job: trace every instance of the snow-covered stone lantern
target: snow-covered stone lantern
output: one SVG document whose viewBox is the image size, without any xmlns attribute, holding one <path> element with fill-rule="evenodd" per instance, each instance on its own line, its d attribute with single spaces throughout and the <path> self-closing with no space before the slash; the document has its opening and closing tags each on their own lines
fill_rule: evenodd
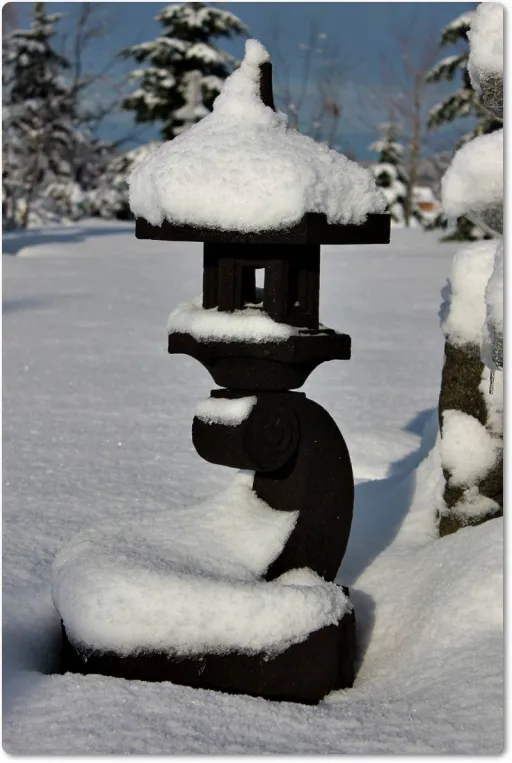
<svg viewBox="0 0 512 763">
<path fill-rule="evenodd" d="M 334 151 L 288 128 L 284 115 L 274 110 L 269 56 L 259 42 L 249 40 L 241 67 L 228 78 L 211 114 L 182 135 L 151 153 L 132 174 L 130 192 L 138 239 L 204 242 L 203 298 L 177 307 L 169 317 L 169 353 L 186 353 L 201 362 L 219 387 L 197 409 L 193 424 L 193 443 L 204 459 L 241 470 L 228 491 L 196 507 L 171 512 L 135 528 L 118 530 L 114 538 L 98 531 L 71 545 L 57 561 L 54 597 L 63 621 L 67 666 L 73 670 L 149 680 L 161 680 L 276 699 L 315 703 L 332 690 L 351 686 L 354 678 L 355 618 L 347 589 L 334 583 L 348 540 L 352 518 L 354 487 L 350 457 L 341 433 L 328 412 L 296 391 L 321 362 L 350 358 L 350 337 L 319 324 L 320 245 L 388 243 L 390 226 L 384 200 L 369 172 Z M 264 271 L 263 288 L 256 284 L 256 271 Z"/>
</svg>

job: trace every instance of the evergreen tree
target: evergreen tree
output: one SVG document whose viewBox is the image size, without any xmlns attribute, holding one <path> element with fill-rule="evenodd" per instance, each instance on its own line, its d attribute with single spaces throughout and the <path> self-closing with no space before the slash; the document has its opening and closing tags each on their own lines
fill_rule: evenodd
<svg viewBox="0 0 512 763">
<path fill-rule="evenodd" d="M 403 145 L 397 141 L 401 133 L 399 126 L 395 121 L 379 125 L 382 134 L 380 139 L 370 145 L 370 150 L 378 152 L 379 157 L 376 163 L 369 167 L 374 175 L 377 185 L 382 191 L 387 199 L 389 212 L 394 223 L 403 225 L 405 220 L 405 208 L 407 192 L 407 178 L 403 164 Z"/>
<path fill-rule="evenodd" d="M 199 3 L 182 3 L 166 6 L 155 18 L 163 27 L 162 34 L 154 40 L 129 47 L 120 53 L 125 57 L 133 57 L 146 67 L 134 71 L 131 76 L 140 82 L 138 89 L 124 100 L 122 108 L 135 112 L 136 123 L 161 123 L 161 134 L 164 140 L 169 140 L 198 121 L 210 111 L 224 81 L 231 72 L 235 63 L 233 57 L 218 48 L 213 41 L 217 38 L 229 38 L 246 32 L 246 27 L 236 16 L 224 10 Z"/>
<path fill-rule="evenodd" d="M 458 74 L 461 75 L 459 88 L 430 110 L 428 121 L 428 128 L 433 129 L 457 119 L 471 116 L 476 117 L 477 122 L 473 129 L 461 138 L 457 147 L 480 135 L 485 134 L 501 128 L 501 124 L 489 111 L 482 107 L 478 94 L 472 87 L 467 67 L 469 55 L 469 46 L 467 34 L 471 26 L 472 12 L 467 12 L 458 17 L 442 30 L 440 47 L 453 46 L 459 46 L 459 51 L 455 54 L 445 57 L 434 66 L 427 75 L 427 82 L 436 83 L 455 80 Z"/>
<path fill-rule="evenodd" d="M 26 226 L 34 199 L 44 188 L 47 192 L 55 183 L 74 184 L 72 161 L 77 141 L 82 139 L 75 129 L 75 96 L 64 80 L 64 75 L 69 66 L 68 61 L 53 49 L 51 39 L 55 33 L 55 24 L 61 14 L 48 15 L 44 3 L 36 3 L 30 30 L 14 30 L 3 40 L 3 212 L 8 224 Z M 51 199 L 51 192 L 46 196 Z"/>
<path fill-rule="evenodd" d="M 133 219 L 133 214 L 130 209 L 129 202 L 129 176 L 136 164 L 144 159 L 146 155 L 159 146 L 160 142 L 152 142 L 122 153 L 111 154 L 110 158 L 91 187 L 87 192 L 87 204 L 90 215 L 107 219 Z"/>
</svg>

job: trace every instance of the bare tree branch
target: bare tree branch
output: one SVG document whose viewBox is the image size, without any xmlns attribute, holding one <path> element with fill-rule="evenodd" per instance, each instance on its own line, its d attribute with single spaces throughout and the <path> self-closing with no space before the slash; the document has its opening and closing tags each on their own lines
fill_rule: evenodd
<svg viewBox="0 0 512 763">
<path fill-rule="evenodd" d="M 409 225 L 412 217 L 413 209 L 413 193 L 418 175 L 418 166 L 426 145 L 431 143 L 431 136 L 426 133 L 427 113 L 430 105 L 429 99 L 433 94 L 432 87 L 426 83 L 426 75 L 436 60 L 438 53 L 438 30 L 418 16 L 417 9 L 413 6 L 407 18 L 399 22 L 391 7 L 391 43 L 386 54 L 380 57 L 380 82 L 373 88 L 365 89 L 364 103 L 361 103 L 361 118 L 369 127 L 373 119 L 373 129 L 375 129 L 375 114 L 387 113 L 389 120 L 400 124 L 406 149 L 405 158 L 407 181 L 405 207 L 405 225 Z"/>
<path fill-rule="evenodd" d="M 274 82 L 277 104 L 287 115 L 291 126 L 312 136 L 317 140 L 326 140 L 331 146 L 337 139 L 342 112 L 342 86 L 347 83 L 349 66 L 343 64 L 338 50 L 326 43 L 327 35 L 320 31 L 320 22 L 316 19 L 311 20 L 307 41 L 299 45 L 302 61 L 299 75 L 292 79 L 287 59 L 283 52 L 282 37 L 282 27 L 279 19 L 274 19 L 270 34 L 272 57 L 275 63 L 274 72 Z"/>
</svg>

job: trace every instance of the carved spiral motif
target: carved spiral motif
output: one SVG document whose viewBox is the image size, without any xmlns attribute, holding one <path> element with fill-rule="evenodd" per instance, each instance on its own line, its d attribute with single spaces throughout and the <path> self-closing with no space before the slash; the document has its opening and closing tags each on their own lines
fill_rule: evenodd
<svg viewBox="0 0 512 763">
<path fill-rule="evenodd" d="M 274 471 L 287 463 L 297 450 L 300 437 L 300 426 L 296 414 L 281 403 L 266 401 L 260 399 L 248 418 L 244 434 L 244 450 L 256 467 L 256 471 Z"/>
</svg>

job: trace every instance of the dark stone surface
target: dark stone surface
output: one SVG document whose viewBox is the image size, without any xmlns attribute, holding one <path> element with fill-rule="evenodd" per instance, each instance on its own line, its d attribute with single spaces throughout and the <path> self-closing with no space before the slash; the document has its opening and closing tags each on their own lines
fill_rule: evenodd
<svg viewBox="0 0 512 763">
<path fill-rule="evenodd" d="M 492 510 L 487 513 L 477 517 L 463 517 L 453 512 L 440 516 L 438 526 L 440 538 L 448 535 L 456 532 L 464 527 L 473 526 L 477 526 L 487 521 L 503 516 L 503 509 L 501 505 L 500 509 Z"/>
<path fill-rule="evenodd" d="M 200 456 L 213 463 L 256 471 L 253 488 L 259 497 L 276 510 L 299 512 L 298 520 L 280 555 L 270 566 L 265 576 L 267 580 L 275 579 L 287 570 L 308 567 L 326 580 L 334 581 L 347 547 L 353 514 L 354 486 L 350 457 L 344 440 L 334 420 L 324 409 L 301 393 L 282 392 L 257 394 L 257 401 L 249 416 L 238 426 L 205 423 L 196 417 L 193 423 L 193 442 Z M 241 395 L 218 389 L 211 396 L 232 399 Z"/>
<path fill-rule="evenodd" d="M 272 73 L 272 64 L 269 60 L 260 64 L 260 97 L 263 104 L 269 107 L 274 111 L 275 111 L 273 92 Z"/>
<path fill-rule="evenodd" d="M 303 642 L 292 646 L 272 659 L 262 653 L 253 655 L 235 653 L 221 654 L 205 654 L 198 657 L 173 657 L 157 652 L 143 652 L 123 657 L 113 653 L 92 652 L 85 660 L 69 641 L 63 626 L 63 671 L 84 674 L 97 674 L 142 681 L 167 681 L 196 688 L 213 689 L 229 693 L 262 697 L 272 700 L 316 704 L 331 690 L 352 687 L 354 679 L 355 649 L 355 616 L 353 610 L 344 615 L 337 625 L 331 625 L 314 632 Z"/>
<path fill-rule="evenodd" d="M 248 417 L 237 426 L 203 422 L 198 416 L 193 419 L 192 438 L 197 452 L 206 461 L 235 468 L 263 472 L 273 472 L 285 465 L 294 457 L 301 441 L 301 427 L 293 402 L 293 395 L 304 397 L 301 393 L 259 393 L 256 403 Z M 224 390 L 216 390 L 211 393 L 213 398 L 235 399 L 245 395 Z"/>
<path fill-rule="evenodd" d="M 201 227 L 190 225 L 174 225 L 165 220 L 160 226 L 154 226 L 143 218 L 136 218 L 136 238 L 143 239 L 174 241 L 197 241 L 210 243 L 247 244 L 336 244 L 340 245 L 385 244 L 390 242 L 390 215 L 386 213 L 382 214 L 369 214 L 365 223 L 358 225 L 345 225 L 329 224 L 325 215 L 318 213 L 307 213 L 298 223 L 288 228 L 247 232 Z"/>
<path fill-rule="evenodd" d="M 216 308 L 224 312 L 232 312 L 261 301 L 264 312 L 275 321 L 294 326 L 318 329 L 319 303 L 320 245 L 253 245 L 204 243 L 203 291 L 203 308 L 208 309 Z M 255 269 L 264 269 L 264 287 L 261 294 L 257 294 L 255 283 Z"/>
<path fill-rule="evenodd" d="M 484 398 L 479 389 L 481 382 L 484 365 L 480 358 L 480 347 L 474 343 L 457 346 L 445 342 L 445 360 L 443 368 L 439 404 L 439 420 L 441 435 L 443 431 L 443 413 L 447 410 L 457 410 L 473 417 L 483 425 L 487 425 L 487 410 Z M 438 516 L 438 529 L 441 537 L 455 532 L 463 527 L 477 525 L 503 514 L 503 454 L 499 453 L 494 466 L 484 478 L 476 482 L 480 494 L 492 499 L 498 504 L 497 508 L 478 518 L 469 518 L 458 510 L 467 485 L 457 486 L 450 485 L 451 473 L 444 468 L 443 472 L 445 483 L 443 498 L 447 511 Z"/>
<path fill-rule="evenodd" d="M 296 389 L 302 386 L 315 368 L 322 363 L 331 360 L 351 359 L 351 339 L 349 335 L 339 333 L 329 329 L 299 331 L 284 341 L 279 342 L 211 341 L 199 341 L 189 334 L 181 332 L 172 332 L 168 338 L 168 351 L 172 354 L 186 354 L 198 360 L 208 371 L 217 385 L 237 390 L 271 391 Z"/>
<path fill-rule="evenodd" d="M 458 346 L 445 342 L 445 358 L 442 372 L 441 387 L 439 401 L 439 424 L 442 432 L 443 420 L 443 411 L 452 409 L 460 411 L 474 417 L 481 423 L 485 425 L 487 420 L 487 412 L 484 398 L 479 390 L 484 366 L 480 358 L 480 348 L 476 345 L 469 344 Z"/>
</svg>

